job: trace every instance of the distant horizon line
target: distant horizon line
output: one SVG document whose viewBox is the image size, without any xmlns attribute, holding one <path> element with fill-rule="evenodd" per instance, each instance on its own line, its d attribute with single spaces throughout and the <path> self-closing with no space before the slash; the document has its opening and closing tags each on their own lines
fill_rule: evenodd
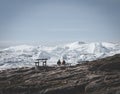
<svg viewBox="0 0 120 94">
<path fill-rule="evenodd" d="M 29 42 L 31 41 L 28 42 L 28 41 L 21 42 L 23 41 L 0 41 L 0 49 L 5 48 L 12 46 L 25 45 L 32 45 L 30 46 L 34 45 L 37 46 L 41 45 L 46 46 L 51 46 L 60 45 L 68 43 L 80 42 L 89 43 L 98 42 L 102 42 L 115 43 L 120 43 L 120 41 L 80 41 L 74 40 L 76 41 L 70 40 L 72 41 L 68 40 L 70 41 L 38 41 L 40 42 L 34 41 Z"/>
</svg>

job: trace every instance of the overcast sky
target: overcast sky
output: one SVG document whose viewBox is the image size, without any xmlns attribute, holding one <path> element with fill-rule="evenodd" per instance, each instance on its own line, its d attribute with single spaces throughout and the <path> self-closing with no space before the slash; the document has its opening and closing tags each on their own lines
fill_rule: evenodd
<svg viewBox="0 0 120 94">
<path fill-rule="evenodd" d="M 13 41 L 22 42 L 34 42 L 32 41 L 38 42 L 42 42 L 47 41 L 45 42 L 66 41 L 119 41 L 120 39 L 120 0 L 0 0 L 0 41 L 4 42 L 8 41 L 15 42 Z"/>
</svg>

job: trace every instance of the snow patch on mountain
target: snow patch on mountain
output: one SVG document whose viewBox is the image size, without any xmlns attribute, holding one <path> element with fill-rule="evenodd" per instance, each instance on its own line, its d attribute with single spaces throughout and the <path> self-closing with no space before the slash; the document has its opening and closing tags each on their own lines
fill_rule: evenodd
<svg viewBox="0 0 120 94">
<path fill-rule="evenodd" d="M 99 58 L 103 58 L 108 56 L 112 56 L 112 55 L 120 53 L 120 44 L 111 43 L 103 42 L 83 43 L 85 42 L 76 42 L 72 43 L 64 45 L 51 47 L 47 46 L 35 46 L 23 45 L 11 47 L 1 50 L 0 51 L 0 69 L 10 68 L 23 67 L 30 66 L 34 66 L 34 63 L 35 59 L 42 58 L 48 58 L 48 65 L 52 65 L 56 64 L 57 60 L 60 59 L 64 59 L 69 63 L 75 64 L 79 63 L 83 61 L 88 61 L 95 60 Z"/>
</svg>

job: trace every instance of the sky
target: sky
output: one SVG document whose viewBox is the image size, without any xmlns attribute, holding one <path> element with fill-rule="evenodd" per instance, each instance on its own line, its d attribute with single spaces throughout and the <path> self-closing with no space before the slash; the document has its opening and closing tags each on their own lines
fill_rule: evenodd
<svg viewBox="0 0 120 94">
<path fill-rule="evenodd" d="M 0 0 L 0 42 L 4 43 L 25 42 L 46 42 L 67 41 L 82 41 L 91 42 L 96 41 L 94 42 L 101 41 L 120 41 L 120 0 Z"/>
</svg>

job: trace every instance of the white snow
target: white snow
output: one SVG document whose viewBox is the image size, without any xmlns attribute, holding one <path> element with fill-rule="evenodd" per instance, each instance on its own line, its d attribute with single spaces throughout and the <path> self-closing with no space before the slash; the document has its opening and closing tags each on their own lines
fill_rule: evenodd
<svg viewBox="0 0 120 94">
<path fill-rule="evenodd" d="M 11 47 L 1 50 L 0 51 L 0 69 L 13 68 L 19 67 L 34 66 L 34 63 L 35 59 L 42 58 L 47 58 L 49 59 L 47 64 L 49 65 L 53 65 L 56 64 L 57 60 L 59 59 L 63 60 L 64 59 L 69 63 L 75 64 L 85 61 L 89 61 L 94 60 L 99 58 L 103 58 L 108 56 L 112 56 L 112 55 L 120 53 L 120 44 L 104 42 L 97 42 L 89 43 L 79 42 L 76 42 L 72 43 L 59 46 L 57 45 L 53 47 L 45 46 L 35 46 L 23 45 Z"/>
</svg>

